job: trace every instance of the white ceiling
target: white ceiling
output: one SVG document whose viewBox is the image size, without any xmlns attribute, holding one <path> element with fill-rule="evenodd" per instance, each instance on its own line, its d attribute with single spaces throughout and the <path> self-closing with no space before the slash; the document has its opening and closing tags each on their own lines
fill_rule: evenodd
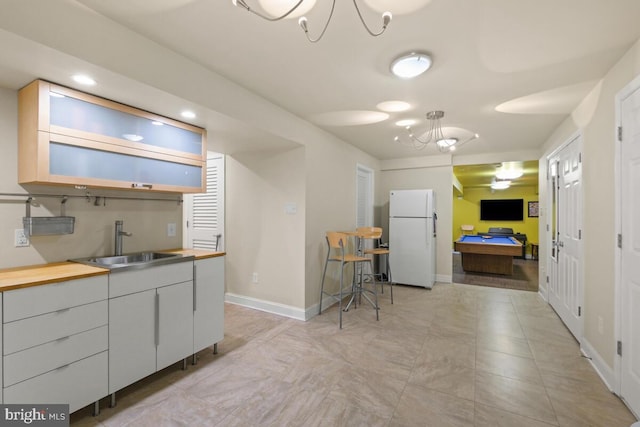
<svg viewBox="0 0 640 427">
<path fill-rule="evenodd" d="M 66 19 L 95 13 L 111 20 L 107 24 L 83 26 L 82 32 L 102 31 L 106 47 L 113 42 L 109 28 L 123 26 L 227 78 L 380 159 L 388 159 L 439 154 L 435 149 L 416 151 L 393 142 L 393 137 L 403 131 L 393 123 L 401 118 L 423 118 L 427 110 L 445 110 L 443 126 L 481 135 L 455 153 L 467 155 L 537 150 L 561 122 L 640 36 L 640 0 L 359 0 L 364 16 L 372 27 L 378 28 L 381 17 L 366 4 L 395 13 L 386 33 L 374 39 L 365 33 L 351 1 L 338 0 L 333 20 L 321 42 L 310 44 L 294 20 L 269 23 L 232 5 L 230 0 L 0 0 L 3 12 L 0 18 L 0 42 L 20 45 L 21 54 L 14 49 L 0 58 L 0 85 L 16 89 L 37 76 L 54 80 L 66 71 L 65 66 L 79 61 L 83 34 L 77 34 L 78 42 L 70 42 L 68 31 L 79 30 L 61 25 L 53 39 L 45 30 Z M 411 50 L 430 51 L 435 62 L 431 70 L 414 80 L 398 80 L 389 73 L 389 63 L 396 56 Z M 392 113 L 388 120 L 368 125 L 331 125 L 330 118 L 349 119 L 347 111 L 377 111 L 376 104 L 390 100 L 409 101 L 413 109 L 403 113 Z M 224 138 L 263 139 L 269 136 L 221 113 L 205 124 Z M 101 79 L 112 86 L 95 90 L 125 103 L 130 99 L 124 79 L 114 74 Z M 319 0 L 308 16 L 310 31 L 316 35 L 331 5 L 329 0 Z M 57 55 L 39 46 L 49 44 L 59 49 L 62 44 L 69 56 L 63 65 Z M 173 63 L 147 63 L 153 73 L 169 73 Z M 127 59 L 113 54 L 114 70 L 128 67 Z M 152 98 L 139 97 L 146 107 L 162 113 L 163 106 L 153 106 Z M 136 91 L 159 89 L 136 86 Z M 37 50 L 29 40 L 39 41 Z M 164 96 L 163 103 L 176 101 Z M 258 0 L 245 0 L 256 6 Z"/>
</svg>

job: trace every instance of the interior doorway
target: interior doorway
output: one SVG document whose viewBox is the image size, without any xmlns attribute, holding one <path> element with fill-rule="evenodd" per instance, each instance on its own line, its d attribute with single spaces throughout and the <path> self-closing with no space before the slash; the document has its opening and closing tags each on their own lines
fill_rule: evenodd
<svg viewBox="0 0 640 427">
<path fill-rule="evenodd" d="M 374 226 L 374 220 L 373 216 L 374 206 L 374 198 L 373 200 L 374 189 L 373 178 L 374 174 L 373 170 L 363 165 L 358 164 L 356 170 L 356 227 Z"/>
<path fill-rule="evenodd" d="M 461 263 L 462 255 L 453 251 L 452 258 L 452 280 L 457 283 L 525 290 L 538 292 L 538 269 L 537 250 L 539 229 L 538 224 L 538 178 L 539 160 L 527 160 L 466 165 L 457 165 L 453 167 L 453 200 L 452 237 L 454 241 L 460 238 L 463 234 L 488 235 L 491 230 L 499 229 L 509 236 L 519 240 L 523 246 L 522 254 L 513 258 L 513 275 L 504 275 L 463 271 Z M 489 206 L 510 206 L 509 215 L 497 218 L 482 214 L 482 205 Z M 511 179 L 499 178 L 506 169 L 515 173 Z M 505 187 L 493 186 L 498 180 L 502 184 L 509 181 Z"/>
</svg>

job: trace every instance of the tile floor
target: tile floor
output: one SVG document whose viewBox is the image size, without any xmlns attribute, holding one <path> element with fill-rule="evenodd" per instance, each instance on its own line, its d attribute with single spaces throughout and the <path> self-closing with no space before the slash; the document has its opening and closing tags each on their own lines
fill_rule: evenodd
<svg viewBox="0 0 640 427">
<path fill-rule="evenodd" d="M 345 313 L 343 331 L 337 327 L 337 307 L 333 307 L 308 322 L 302 322 L 232 305 L 226 305 L 225 337 L 215 357 L 210 350 L 200 352 L 198 364 L 182 372 L 178 363 L 119 392 L 117 408 L 108 408 L 104 399 L 99 417 L 90 417 L 88 407 L 72 415 L 72 426 L 139 426 L 448 426 L 505 427 L 583 426 L 628 427 L 636 420 L 617 397 L 608 391 L 586 359 L 581 356 L 578 345 L 549 306 L 532 292 L 453 284 L 437 284 L 433 290 L 395 286 L 395 304 L 391 305 L 388 298 L 381 299 L 380 321 L 376 323 L 373 308 L 364 305 Z"/>
</svg>

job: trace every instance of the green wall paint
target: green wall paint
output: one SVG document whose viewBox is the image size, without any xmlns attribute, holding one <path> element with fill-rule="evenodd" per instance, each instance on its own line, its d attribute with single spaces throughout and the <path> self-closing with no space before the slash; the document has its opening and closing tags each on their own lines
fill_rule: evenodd
<svg viewBox="0 0 640 427">
<path fill-rule="evenodd" d="M 453 236 L 454 240 L 459 238 L 462 233 L 461 229 L 461 225 L 473 225 L 474 229 L 473 234 L 485 232 L 491 227 L 507 227 L 512 228 L 515 232 L 527 235 L 527 254 L 531 253 L 530 242 L 538 243 L 538 217 L 528 217 L 528 201 L 538 201 L 537 187 L 531 186 L 529 187 L 515 187 L 504 190 L 497 190 L 493 191 L 489 188 L 465 188 L 463 196 L 460 196 L 458 191 L 454 190 L 453 205 Z M 480 221 L 480 199 L 524 199 L 524 221 Z"/>
</svg>

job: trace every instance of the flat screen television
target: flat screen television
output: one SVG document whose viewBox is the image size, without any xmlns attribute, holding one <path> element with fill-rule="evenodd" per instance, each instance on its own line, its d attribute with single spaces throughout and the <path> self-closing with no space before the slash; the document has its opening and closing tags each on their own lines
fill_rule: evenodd
<svg viewBox="0 0 640 427">
<path fill-rule="evenodd" d="M 490 221 L 523 221 L 524 207 L 523 199 L 489 199 L 480 201 L 480 219 Z"/>
</svg>

